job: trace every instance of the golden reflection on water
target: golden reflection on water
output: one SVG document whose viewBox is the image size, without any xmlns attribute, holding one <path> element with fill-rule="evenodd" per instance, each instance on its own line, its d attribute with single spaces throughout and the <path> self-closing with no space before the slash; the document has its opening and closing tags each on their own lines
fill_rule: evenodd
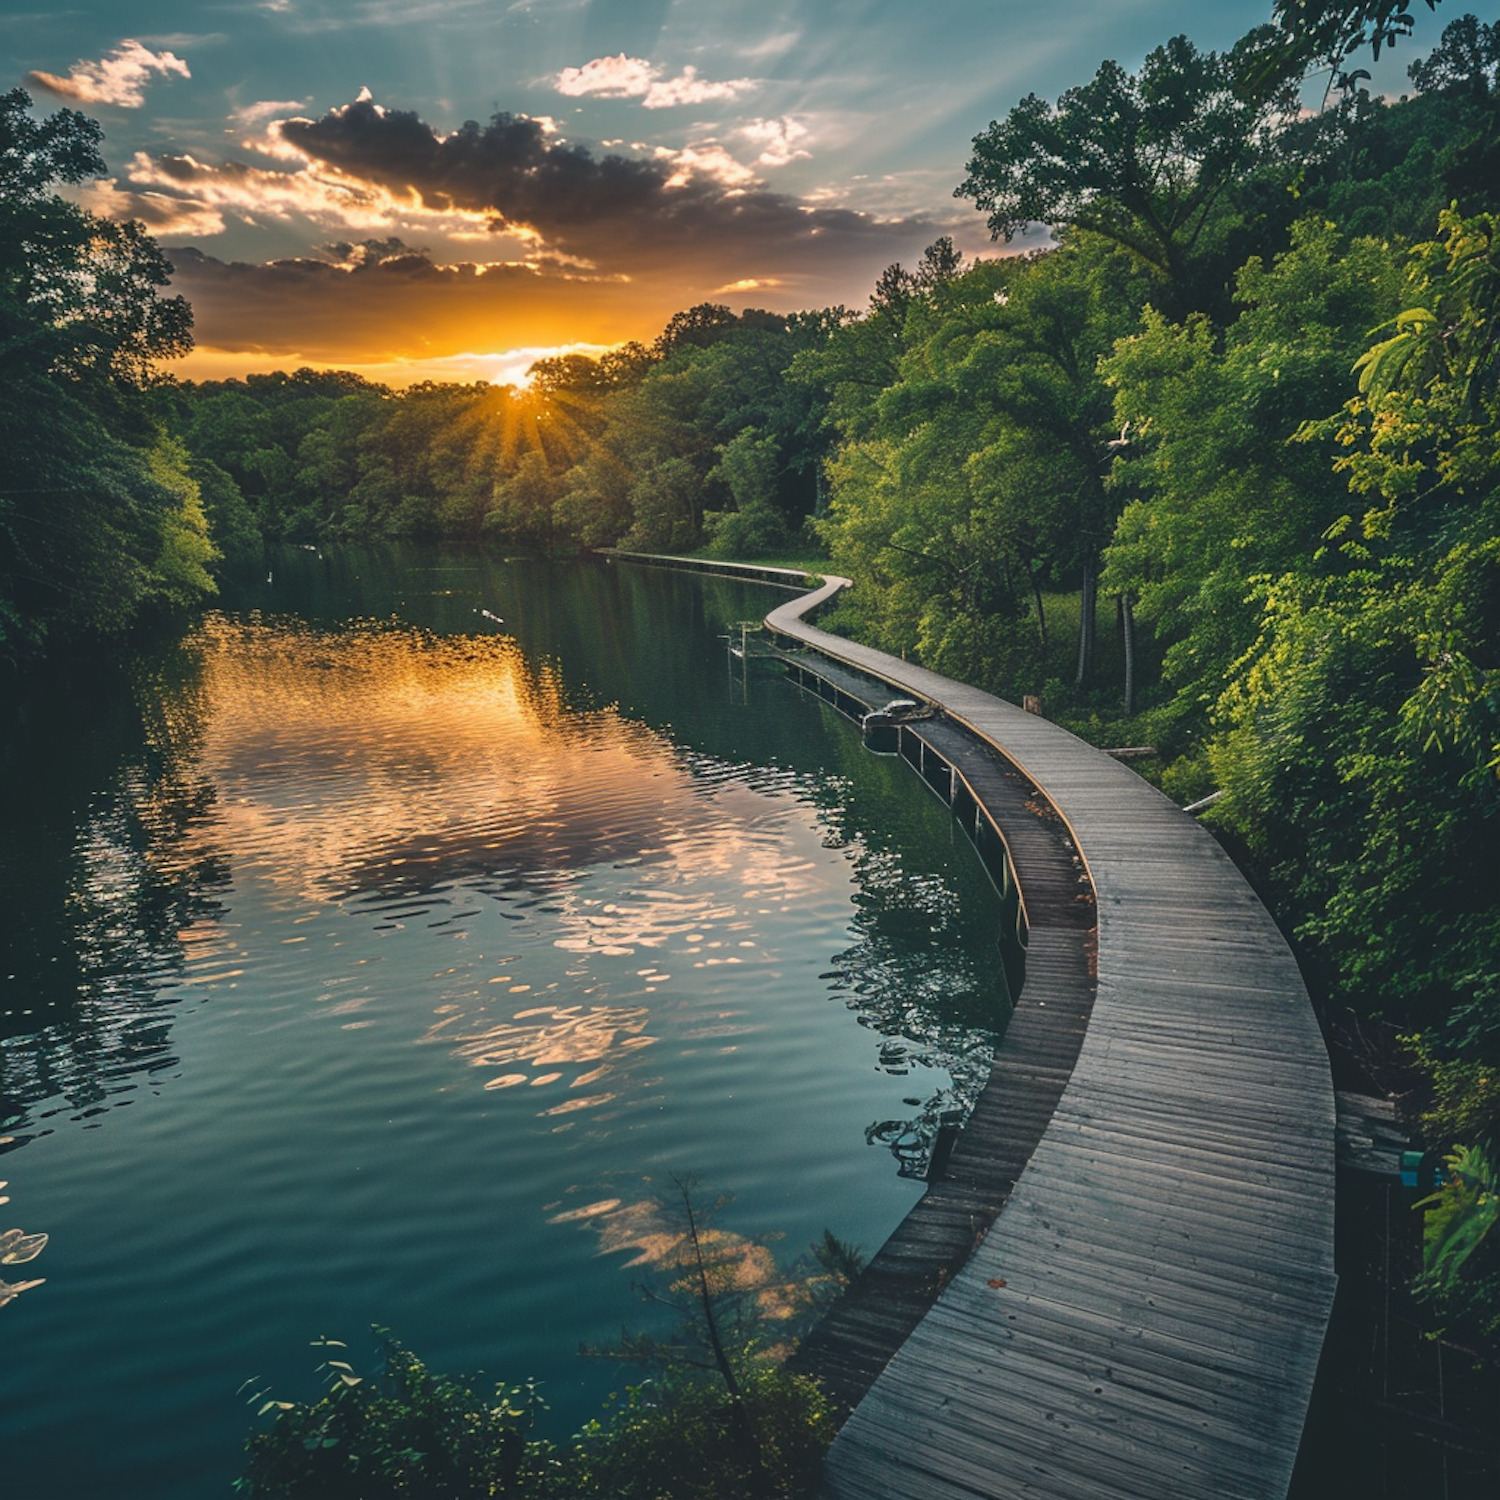
<svg viewBox="0 0 1500 1500">
<path fill-rule="evenodd" d="M 571 1087 L 589 1086 L 608 1076 L 621 1056 L 651 1045 L 655 1039 L 644 1034 L 650 1013 L 644 1008 L 589 1007 L 575 1006 L 529 1009 L 517 1012 L 513 1020 L 448 1039 L 456 1056 L 486 1070 L 525 1063 L 543 1069 L 560 1069 L 563 1065 L 597 1064 L 573 1077 Z M 611 1102 L 613 1093 L 576 1098 L 545 1112 L 551 1116 Z M 541 1082 L 527 1073 L 505 1072 L 489 1080 L 487 1090 Z M 428 1039 L 435 1039 L 459 1017 L 449 1016 L 429 1029 Z M 553 1080 L 562 1077 L 561 1071 L 549 1074 Z"/>
<path fill-rule="evenodd" d="M 0 1267 L 9 1267 L 28 1263 L 37 1258 L 48 1243 L 49 1236 L 45 1233 L 29 1234 L 18 1228 L 0 1231 Z M 43 1285 L 46 1277 L 10 1282 L 0 1279 L 0 1307 L 7 1305 L 22 1293 Z M 0 1179 L 0 1206 L 11 1200 L 2 1192 L 9 1184 Z M 13 1137 L 0 1137 L 0 1147 L 13 1144 Z"/>
<path fill-rule="evenodd" d="M 688 1290 L 696 1297 L 696 1283 L 680 1287 L 676 1279 L 684 1273 L 696 1274 L 700 1262 L 718 1291 L 738 1293 L 753 1300 L 761 1317 L 773 1322 L 792 1319 L 802 1308 L 808 1289 L 807 1277 L 786 1276 L 768 1244 L 699 1220 L 691 1234 L 682 1208 L 654 1197 L 628 1202 L 614 1196 L 570 1209 L 554 1209 L 547 1222 L 554 1224 L 579 1223 L 597 1233 L 599 1255 L 623 1254 L 631 1257 L 623 1263 L 626 1269 L 649 1269 L 670 1278 L 672 1291 Z"/>
<path fill-rule="evenodd" d="M 682 796 L 668 746 L 612 712 L 569 714 L 554 669 L 529 668 L 515 642 L 505 637 L 438 637 L 413 629 L 370 625 L 329 633 L 291 622 L 237 624 L 218 618 L 205 624 L 197 643 L 203 664 L 204 752 L 228 794 L 221 805 L 237 848 L 249 850 L 265 876 L 324 899 L 377 890 L 420 890 L 476 874 L 569 867 L 656 852 L 658 819 L 645 817 L 633 793 L 642 780 L 661 782 L 658 815 Z"/>
<path fill-rule="evenodd" d="M 544 900 L 552 945 L 574 966 L 542 993 L 508 954 L 484 974 L 468 963 L 431 976 L 453 978 L 424 1037 L 485 1074 L 488 1091 L 561 1085 L 572 1093 L 538 1112 L 561 1121 L 616 1101 L 622 1065 L 651 1044 L 649 998 L 677 974 L 767 960 L 752 932 L 760 916 L 793 911 L 824 886 L 824 874 L 807 854 L 813 834 L 785 800 L 692 764 L 670 741 L 610 708 L 574 710 L 553 667 L 528 663 L 515 641 L 504 636 L 442 637 L 409 627 L 371 622 L 327 632 L 296 620 L 209 618 L 188 644 L 199 668 L 162 722 L 165 735 L 190 751 L 218 789 L 216 817 L 239 876 L 262 883 L 299 926 L 336 911 L 369 914 L 380 932 L 417 922 L 459 935 L 489 895 L 517 910 Z M 234 981 L 243 954 L 202 930 L 191 936 L 213 977 Z M 609 1004 L 591 962 L 633 957 L 629 1004 Z M 726 1043 L 749 1028 L 733 1011 L 719 1011 L 683 1039 Z M 326 1014 L 353 1015 L 366 997 L 320 994 Z M 318 940 L 317 927 L 277 937 L 283 949 Z M 601 866 L 629 873 L 603 886 L 583 877 Z"/>
<path fill-rule="evenodd" d="M 440 637 L 415 629 L 371 624 L 329 633 L 295 622 L 237 622 L 211 617 L 193 642 L 203 665 L 197 700 L 204 756 L 221 785 L 221 812 L 243 857 L 266 879 L 294 885 L 309 900 L 343 899 L 365 893 L 420 892 L 463 879 L 525 879 L 604 863 L 667 862 L 687 881 L 732 874 L 762 900 L 795 900 L 798 871 L 784 866 L 776 839 L 755 838 L 757 821 L 775 815 L 767 798 L 742 787 L 719 787 L 711 809 L 671 743 L 610 709 L 570 711 L 554 668 L 529 666 L 514 640 L 498 636 Z M 639 904 L 572 902 L 563 919 L 574 931 L 565 947 L 623 949 L 664 933 L 661 904 L 671 896 L 659 888 Z M 726 913 L 679 912 L 685 930 Z"/>
</svg>

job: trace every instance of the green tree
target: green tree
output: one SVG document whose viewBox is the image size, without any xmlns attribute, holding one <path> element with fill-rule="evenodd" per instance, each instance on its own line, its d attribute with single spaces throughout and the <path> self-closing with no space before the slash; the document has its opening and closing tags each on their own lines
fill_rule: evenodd
<svg viewBox="0 0 1500 1500">
<path fill-rule="evenodd" d="M 733 509 L 706 513 L 705 520 L 711 540 L 710 551 L 721 557 L 750 557 L 770 555 L 786 545 L 787 539 L 783 516 L 777 504 L 777 481 L 781 463 L 776 439 L 754 427 L 746 427 L 721 448 L 718 462 L 708 477 L 726 485 L 733 499 Z"/>
<path fill-rule="evenodd" d="M 1415 61 L 1407 70 L 1412 82 L 1420 91 L 1455 90 L 1486 100 L 1495 89 L 1497 69 L 1500 65 L 1500 23 L 1482 23 L 1473 14 L 1466 14 L 1445 27 L 1439 44 L 1426 58 Z"/>
<path fill-rule="evenodd" d="M 57 183 L 77 184 L 104 175 L 107 169 L 98 149 L 103 135 L 97 123 L 70 109 L 37 122 L 30 117 L 31 99 L 22 89 L 0 96 L 0 334 L 7 354 L 25 352 L 35 364 L 76 381 L 90 377 L 136 389 L 151 382 L 156 362 L 186 353 L 191 347 L 191 312 L 184 298 L 157 295 L 170 278 L 169 263 L 140 224 L 103 219 L 54 194 Z"/>
<path fill-rule="evenodd" d="M 1369 47 L 1377 59 L 1382 49 L 1409 35 L 1413 27 L 1412 0 L 1276 0 L 1272 13 L 1282 35 L 1281 45 L 1267 60 L 1284 71 L 1300 73 L 1315 64 L 1325 61 L 1335 66 Z M 1435 10 L 1438 0 L 1424 0 L 1428 10 Z"/>
<path fill-rule="evenodd" d="M 530 451 L 523 454 L 510 474 L 497 482 L 483 522 L 484 535 L 513 542 L 547 544 L 554 535 L 554 507 L 566 489 L 563 476 L 553 473 L 541 451 Z"/>
<path fill-rule="evenodd" d="M 613 1346 L 584 1346 L 583 1353 L 622 1360 L 660 1372 L 654 1381 L 627 1389 L 624 1402 L 603 1421 L 589 1423 L 579 1446 L 586 1495 L 617 1500 L 763 1500 L 812 1494 L 833 1429 L 833 1411 L 816 1382 L 780 1368 L 798 1333 L 859 1272 L 862 1257 L 826 1230 L 811 1252 L 815 1270 L 802 1261 L 783 1273 L 766 1243 L 727 1232 L 714 1222 L 729 1198 L 701 1202 L 691 1179 L 674 1178 L 674 1195 L 660 1204 L 665 1244 L 654 1260 L 659 1275 L 638 1284 L 646 1300 L 671 1312 L 675 1323 L 667 1336 L 625 1331 Z"/>
<path fill-rule="evenodd" d="M 907 320 L 912 308 L 939 299 L 960 271 L 961 258 L 946 235 L 925 249 L 915 273 L 895 262 L 878 277 L 866 314 L 858 318 L 842 307 L 828 311 L 820 337 L 794 357 L 788 372 L 791 384 L 813 392 L 828 431 L 855 441 L 870 434 L 875 420 L 875 398 L 897 380 L 901 358 L 908 349 Z"/>
<path fill-rule="evenodd" d="M 1091 601 L 1100 550 L 1109 537 L 1118 503 L 1105 487 L 1113 434 L 1109 391 L 1097 372 L 1098 360 L 1136 320 L 1146 287 L 1130 259 L 1098 239 L 1077 234 L 1058 252 L 982 263 L 908 310 L 899 377 L 870 403 L 829 468 L 834 498 L 823 530 L 838 566 L 861 580 L 848 614 L 887 650 L 918 650 L 925 663 L 1012 694 L 1040 690 L 1040 649 L 1046 641 L 1042 588 L 1078 580 Z M 1087 609 L 1080 630 L 1080 677 L 1089 676 L 1093 630 Z"/>
<path fill-rule="evenodd" d="M 205 566 L 214 556 L 199 493 L 179 451 L 163 443 L 143 392 L 155 379 L 155 362 L 190 348 L 190 313 L 183 299 L 159 297 L 170 268 L 141 226 L 101 220 L 51 191 L 57 183 L 77 183 L 103 174 L 98 124 L 68 109 L 37 122 L 23 90 L 0 96 L 0 652 L 14 663 L 30 662 L 46 650 L 120 635 L 146 612 L 189 604 L 213 588 Z"/>
<path fill-rule="evenodd" d="M 191 459 L 185 447 L 177 439 L 162 437 L 147 454 L 145 459 L 149 476 L 172 501 L 162 509 L 159 549 L 153 563 L 152 596 L 172 608 L 185 609 L 216 590 L 209 570 L 220 554 L 209 537 L 207 518 L 198 481 L 191 474 Z"/>
<path fill-rule="evenodd" d="M 1155 724 L 1171 750 L 1186 753 L 1208 730 L 1209 712 L 1259 631 L 1260 609 L 1249 579 L 1310 568 L 1324 532 L 1347 508 L 1347 490 L 1332 470 L 1333 442 L 1292 444 L 1307 412 L 1333 409 L 1348 388 L 1348 372 L 1368 329 L 1392 315 L 1401 274 L 1387 248 L 1369 240 L 1347 244 L 1330 223 L 1306 219 L 1295 228 L 1292 247 L 1269 266 L 1252 259 L 1236 280 L 1241 313 L 1222 340 L 1202 316 L 1177 325 L 1150 311 L 1140 331 L 1118 341 L 1101 371 L 1115 393 L 1115 419 L 1125 437 L 1115 462 L 1114 486 L 1130 497 L 1107 548 L 1104 587 L 1135 598 L 1141 622 L 1154 634 L 1172 699 Z"/>
<path fill-rule="evenodd" d="M 992 234 L 1007 241 L 1031 224 L 1084 228 L 1130 251 L 1165 281 L 1176 312 L 1195 305 L 1197 262 L 1216 251 L 1226 229 L 1226 207 L 1235 188 L 1260 164 L 1269 160 L 1281 126 L 1296 112 L 1295 92 L 1283 81 L 1252 90 L 1245 85 L 1249 67 L 1270 38 L 1264 28 L 1245 37 L 1228 54 L 1202 53 L 1183 35 L 1148 53 L 1138 74 L 1129 75 L 1115 61 L 1104 62 L 1091 82 L 1064 92 L 1054 106 L 1033 93 L 975 139 L 966 179 L 955 192 L 986 212 Z"/>
<path fill-rule="evenodd" d="M 749 1372 L 740 1383 L 740 1402 L 757 1434 L 756 1461 L 752 1463 L 736 1435 L 735 1406 L 723 1387 L 671 1373 L 628 1388 L 601 1419 L 591 1422 L 580 1435 L 570 1468 L 571 1494 L 581 1500 L 802 1500 L 818 1494 L 824 1458 L 837 1426 L 833 1407 L 814 1381 L 771 1366 Z"/>
<path fill-rule="evenodd" d="M 1493 216 L 1442 215 L 1439 237 L 1409 255 L 1400 313 L 1358 363 L 1359 389 L 1339 416 L 1303 428 L 1308 442 L 1334 439 L 1337 467 L 1365 508 L 1335 522 L 1317 565 L 1266 582 L 1260 633 L 1220 705 L 1225 727 L 1213 746 L 1214 766 L 1228 797 L 1218 806 L 1264 861 L 1284 907 L 1339 999 L 1361 1013 L 1377 1012 L 1406 1031 L 1435 1097 L 1427 1123 L 1434 1144 L 1496 1150 L 1500 1105 L 1491 1082 L 1500 1063 L 1500 535 L 1500 354 L 1495 333 L 1500 276 Z M 1483 1328 L 1500 1328 L 1500 1278 L 1447 1288 Z"/>
</svg>

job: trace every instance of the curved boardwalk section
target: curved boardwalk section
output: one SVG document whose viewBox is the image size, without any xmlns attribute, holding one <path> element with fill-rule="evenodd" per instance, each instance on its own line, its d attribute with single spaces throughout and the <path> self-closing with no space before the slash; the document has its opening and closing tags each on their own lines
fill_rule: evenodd
<svg viewBox="0 0 1500 1500">
<path fill-rule="evenodd" d="M 801 623 L 803 615 L 841 586 L 838 579 L 771 612 L 768 627 L 927 700 L 1002 752 L 1045 793 L 1069 827 L 1098 897 L 1097 994 L 1079 1055 L 1050 1124 L 991 1230 L 848 1418 L 829 1458 L 828 1491 L 839 1500 L 941 1500 L 978 1496 L 1211 1500 L 1285 1496 L 1334 1295 L 1334 1097 L 1327 1056 L 1296 963 L 1267 911 L 1210 834 L 1132 771 L 1049 721 L 979 691 Z"/>
<path fill-rule="evenodd" d="M 965 828 L 1001 891 L 1000 922 L 1013 926 L 1025 949 L 1003 940 L 998 951 L 1016 1004 L 994 1054 L 986 1084 L 946 1159 L 939 1143 L 929 1164 L 927 1190 L 794 1355 L 795 1368 L 818 1377 L 845 1416 L 860 1400 L 989 1230 L 1047 1127 L 1077 1058 L 1094 999 L 1095 907 L 1091 883 L 1065 826 L 1037 788 L 998 752 L 938 717 L 901 727 L 898 750 Z M 890 686 L 857 676 L 817 655 L 803 654 L 786 660 L 791 676 L 853 717 L 890 697 Z"/>
<path fill-rule="evenodd" d="M 1334 1102 L 1325 1050 L 1295 963 L 1274 923 L 1212 836 L 1132 772 L 1048 721 L 985 694 L 803 624 L 801 617 L 840 587 L 841 579 L 771 612 L 770 628 L 930 703 L 1004 755 L 1051 800 L 1088 870 L 1097 903 L 1097 981 L 1091 1016 L 1050 1122 L 987 1234 L 878 1376 L 843 1428 L 829 1458 L 828 1491 L 839 1500 L 950 1500 L 1010 1496 L 1209 1500 L 1286 1494 L 1333 1295 Z"/>
</svg>

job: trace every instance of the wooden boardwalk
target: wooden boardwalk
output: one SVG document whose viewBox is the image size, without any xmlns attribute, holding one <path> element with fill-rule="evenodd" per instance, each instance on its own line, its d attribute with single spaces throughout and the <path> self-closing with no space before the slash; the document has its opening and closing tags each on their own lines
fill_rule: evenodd
<svg viewBox="0 0 1500 1500">
<path fill-rule="evenodd" d="M 827 1491 L 836 1500 L 937 1500 L 1032 1496 L 1053 1500 L 1221 1500 L 1286 1494 L 1333 1298 L 1334 1100 L 1326 1052 L 1296 965 L 1275 924 L 1210 834 L 1126 767 L 1035 714 L 805 624 L 801 618 L 844 584 L 836 580 L 768 615 L 771 629 L 933 704 L 1002 754 L 1049 797 L 1086 866 L 1097 903 L 1097 988 L 1085 1035 L 1051 1120 L 989 1232 L 891 1359 L 844 1426 L 829 1457 Z"/>
<path fill-rule="evenodd" d="M 1060 1050 L 1037 1059 L 1036 1074 L 1052 1071 L 1057 1101 L 1033 1149 L 976 1186 L 1001 1205 L 990 1227 L 881 1369 L 873 1324 L 863 1330 L 869 1349 L 850 1358 L 849 1390 L 868 1386 L 831 1450 L 825 1487 L 832 1500 L 1105 1500 L 1281 1500 L 1287 1490 L 1333 1295 L 1334 1098 L 1325 1050 L 1294 960 L 1271 919 L 1212 836 L 1127 768 L 1037 715 L 802 622 L 846 581 L 834 580 L 766 617 L 775 633 L 938 706 L 1043 794 L 1090 880 L 1097 920 L 1093 1007 L 1071 1023 L 1078 1049 L 1070 1071 Z M 1049 982 L 1076 983 L 1076 962 L 1054 946 L 1088 930 L 1058 865 L 1047 896 L 1015 848 L 1030 935 L 1026 987 L 1013 1032 Z M 1013 846 L 1031 826 L 999 811 Z M 1012 1085 L 997 1076 L 974 1114 L 1001 1103 L 989 1096 Z M 1075 926 L 1043 916 L 1073 904 Z M 942 726 L 922 727 L 940 755 Z"/>
<path fill-rule="evenodd" d="M 993 750 L 938 718 L 903 727 L 901 751 L 968 830 L 1002 892 L 1002 920 L 1014 922 L 1025 947 L 1024 980 L 1019 964 L 1008 977 L 1019 998 L 991 1065 L 989 1078 L 946 1164 L 933 1177 L 922 1197 L 794 1356 L 794 1368 L 816 1375 L 843 1410 L 854 1408 L 988 1231 L 1046 1129 L 1077 1057 L 1094 997 L 1093 948 L 1095 917 L 1092 888 L 1065 828 L 1031 782 Z M 789 670 L 813 690 L 854 711 L 890 696 L 821 660 L 789 663 Z"/>
</svg>

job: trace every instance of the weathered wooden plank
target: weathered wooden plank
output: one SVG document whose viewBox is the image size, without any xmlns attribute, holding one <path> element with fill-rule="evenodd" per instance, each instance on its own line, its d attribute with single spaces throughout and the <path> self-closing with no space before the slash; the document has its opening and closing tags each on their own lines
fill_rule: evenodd
<svg viewBox="0 0 1500 1500">
<path fill-rule="evenodd" d="M 797 1366 L 815 1373 L 845 1407 L 858 1402 L 990 1226 L 1042 1136 L 1069 1079 L 1084 1036 L 1094 988 L 1090 962 L 1093 901 L 1076 902 L 1081 867 L 1058 819 L 1039 814 L 1036 788 L 1013 772 L 1007 773 L 995 752 L 962 738 L 964 773 L 977 783 L 983 770 L 988 813 L 1005 823 L 1004 844 L 1019 887 L 1051 915 L 1055 902 L 1068 903 L 1063 925 L 1032 927 L 1028 951 L 1026 984 L 993 1061 L 989 1081 L 958 1140 L 942 1182 L 934 1183 L 874 1258 L 862 1277 L 797 1353 Z M 841 689 L 853 696 L 861 684 L 834 676 Z M 935 726 L 923 722 L 919 731 L 925 739 Z M 943 749 L 956 749 L 950 733 Z"/>
</svg>

